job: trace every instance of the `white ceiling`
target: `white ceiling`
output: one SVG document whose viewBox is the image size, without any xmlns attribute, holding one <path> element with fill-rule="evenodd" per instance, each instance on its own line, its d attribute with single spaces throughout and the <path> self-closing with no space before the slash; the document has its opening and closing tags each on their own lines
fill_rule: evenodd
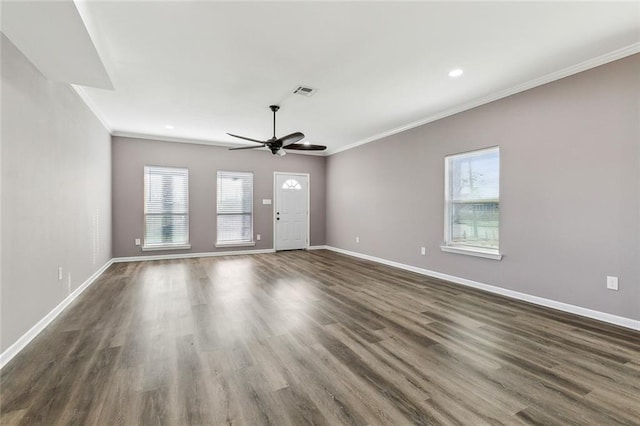
<svg viewBox="0 0 640 426">
<path fill-rule="evenodd" d="M 640 2 L 348 2 L 152 2 L 82 2 L 75 2 L 114 86 L 114 90 L 83 87 L 84 96 L 114 134 L 218 144 L 237 143 L 226 131 L 262 140 L 271 136 L 271 104 L 279 104 L 278 136 L 301 130 L 310 142 L 329 146 L 329 154 L 544 82 L 581 69 L 640 51 Z M 319 89 L 311 98 L 291 94 L 299 83 Z M 446 74 L 455 67 L 464 68 L 464 75 L 454 80 Z"/>
<path fill-rule="evenodd" d="M 45 2 L 19 1 L 1 1 L 1 29 L 33 64 L 50 80 L 85 85 L 107 89 L 114 89 L 104 68 L 94 45 L 77 10 L 72 1 Z M 65 60 L 70 56 L 74 60 Z"/>
</svg>

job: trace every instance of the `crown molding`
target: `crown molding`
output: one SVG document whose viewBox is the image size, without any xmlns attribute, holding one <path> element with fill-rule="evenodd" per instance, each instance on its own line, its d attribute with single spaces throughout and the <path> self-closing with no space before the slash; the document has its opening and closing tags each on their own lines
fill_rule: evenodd
<svg viewBox="0 0 640 426">
<path fill-rule="evenodd" d="M 89 109 L 93 114 L 100 122 L 107 131 L 111 134 L 113 134 L 112 128 L 102 114 L 98 108 L 85 91 L 83 87 L 75 84 L 71 84 L 71 86 Z"/>
<path fill-rule="evenodd" d="M 453 107 L 436 113 L 424 118 L 372 136 L 344 146 L 318 153 L 304 152 L 288 152 L 294 154 L 321 156 L 329 156 L 355 148 L 438 120 L 484 105 L 533 88 L 556 81 L 561 79 L 635 54 L 640 53 L 640 41 L 630 45 L 554 72 L 526 82 Z M 241 145 L 220 141 L 142 133 L 114 130 L 103 116 L 81 86 L 71 84 L 71 86 L 112 136 L 162 141 L 224 147 L 236 147 Z"/>
<path fill-rule="evenodd" d="M 622 48 L 599 56 L 583 62 L 559 70 L 529 81 L 456 106 L 434 114 L 427 117 L 375 135 L 342 147 L 326 151 L 328 156 L 352 149 L 365 144 L 448 117 L 464 111 L 469 110 L 518 93 L 573 75 L 640 52 L 640 42 L 638 42 Z"/>
<path fill-rule="evenodd" d="M 162 135 L 158 135 L 125 131 L 120 131 L 116 130 L 111 132 L 112 136 L 117 137 L 151 140 L 169 142 L 193 144 L 211 146 L 230 148 L 245 146 L 240 144 L 210 140 L 206 140 L 193 138 L 178 137 Z M 294 154 L 318 156 L 326 156 L 326 153 L 322 152 L 287 151 L 287 154 Z M 267 148 L 256 147 L 256 149 L 268 152 Z"/>
<path fill-rule="evenodd" d="M 110 133 L 115 137 L 122 137 L 138 139 L 152 140 L 168 142 L 184 143 L 200 145 L 227 147 L 235 147 L 239 145 L 225 142 L 192 138 L 162 135 L 156 134 L 114 130 Z"/>
</svg>

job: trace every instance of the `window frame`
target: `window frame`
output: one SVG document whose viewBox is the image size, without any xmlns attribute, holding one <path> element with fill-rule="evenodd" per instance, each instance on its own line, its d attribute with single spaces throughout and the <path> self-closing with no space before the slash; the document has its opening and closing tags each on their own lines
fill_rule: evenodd
<svg viewBox="0 0 640 426">
<path fill-rule="evenodd" d="M 216 175 L 216 239 L 215 246 L 216 248 L 229 247 L 240 247 L 255 246 L 254 233 L 254 173 L 251 171 L 225 170 L 217 170 Z M 218 209 L 219 207 L 218 199 L 219 193 L 219 189 L 218 182 L 220 178 L 220 173 L 229 173 L 246 174 L 251 176 L 251 208 L 250 217 L 251 219 L 250 240 L 244 241 L 240 240 L 234 241 L 220 241 L 218 238 L 218 220 L 219 216 L 230 216 L 246 214 L 247 213 L 219 213 Z"/>
<path fill-rule="evenodd" d="M 445 176 L 444 193 L 444 241 L 440 248 L 444 252 L 468 255 L 496 260 L 501 260 L 503 256 L 500 250 L 500 238 L 498 232 L 498 248 L 493 248 L 476 246 L 457 242 L 453 242 L 452 233 L 452 225 L 451 221 L 452 207 L 455 202 L 451 200 L 450 182 L 451 178 L 450 173 L 450 164 L 453 159 L 468 156 L 477 156 L 485 153 L 498 152 L 498 172 L 499 176 L 498 187 L 498 199 L 491 199 L 467 200 L 463 203 L 473 204 L 493 202 L 497 202 L 498 206 L 498 231 L 500 228 L 500 210 L 501 164 L 500 146 L 489 147 L 447 155 L 444 158 L 444 172 Z"/>
<path fill-rule="evenodd" d="M 187 167 L 167 166 L 145 165 L 143 169 L 143 240 L 142 251 L 173 250 L 190 249 L 190 223 L 189 170 Z M 163 169 L 184 170 L 186 177 L 186 214 L 168 213 L 147 213 L 147 186 L 146 181 L 149 169 Z M 147 242 L 147 216 L 154 216 L 158 217 L 169 216 L 184 216 L 186 221 L 186 242 L 151 244 Z"/>
</svg>

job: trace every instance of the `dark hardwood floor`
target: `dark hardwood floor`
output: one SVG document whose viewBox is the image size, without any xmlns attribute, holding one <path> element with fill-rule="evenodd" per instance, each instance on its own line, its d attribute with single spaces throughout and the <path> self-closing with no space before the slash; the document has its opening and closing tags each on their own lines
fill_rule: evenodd
<svg viewBox="0 0 640 426">
<path fill-rule="evenodd" d="M 1 425 L 157 425 L 297 425 L 522 424 L 595 425 L 640 424 L 640 333 L 477 291 L 415 274 L 323 250 L 310 252 L 296 251 L 271 254 L 115 264 L 1 372 Z"/>
</svg>

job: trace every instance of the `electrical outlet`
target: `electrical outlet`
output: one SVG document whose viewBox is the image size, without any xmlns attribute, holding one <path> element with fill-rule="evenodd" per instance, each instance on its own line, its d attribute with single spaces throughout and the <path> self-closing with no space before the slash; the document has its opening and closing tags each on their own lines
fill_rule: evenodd
<svg viewBox="0 0 640 426">
<path fill-rule="evenodd" d="M 426 249 L 425 247 L 421 247 L 421 255 L 426 255 Z"/>
<path fill-rule="evenodd" d="M 257 234 L 256 236 L 256 240 L 259 241 L 261 240 L 261 234 Z"/>
<path fill-rule="evenodd" d="M 140 246 L 141 244 L 141 240 L 140 238 L 136 238 L 135 241 L 135 246 Z"/>
<path fill-rule="evenodd" d="M 62 267 L 58 267 L 58 280 L 62 280 L 63 278 L 63 269 Z"/>
<path fill-rule="evenodd" d="M 360 243 L 358 242 L 360 241 L 358 236 L 356 236 L 356 243 Z"/>
<path fill-rule="evenodd" d="M 618 291 L 618 277 L 608 276 L 607 277 L 607 289 L 614 290 Z"/>
</svg>

